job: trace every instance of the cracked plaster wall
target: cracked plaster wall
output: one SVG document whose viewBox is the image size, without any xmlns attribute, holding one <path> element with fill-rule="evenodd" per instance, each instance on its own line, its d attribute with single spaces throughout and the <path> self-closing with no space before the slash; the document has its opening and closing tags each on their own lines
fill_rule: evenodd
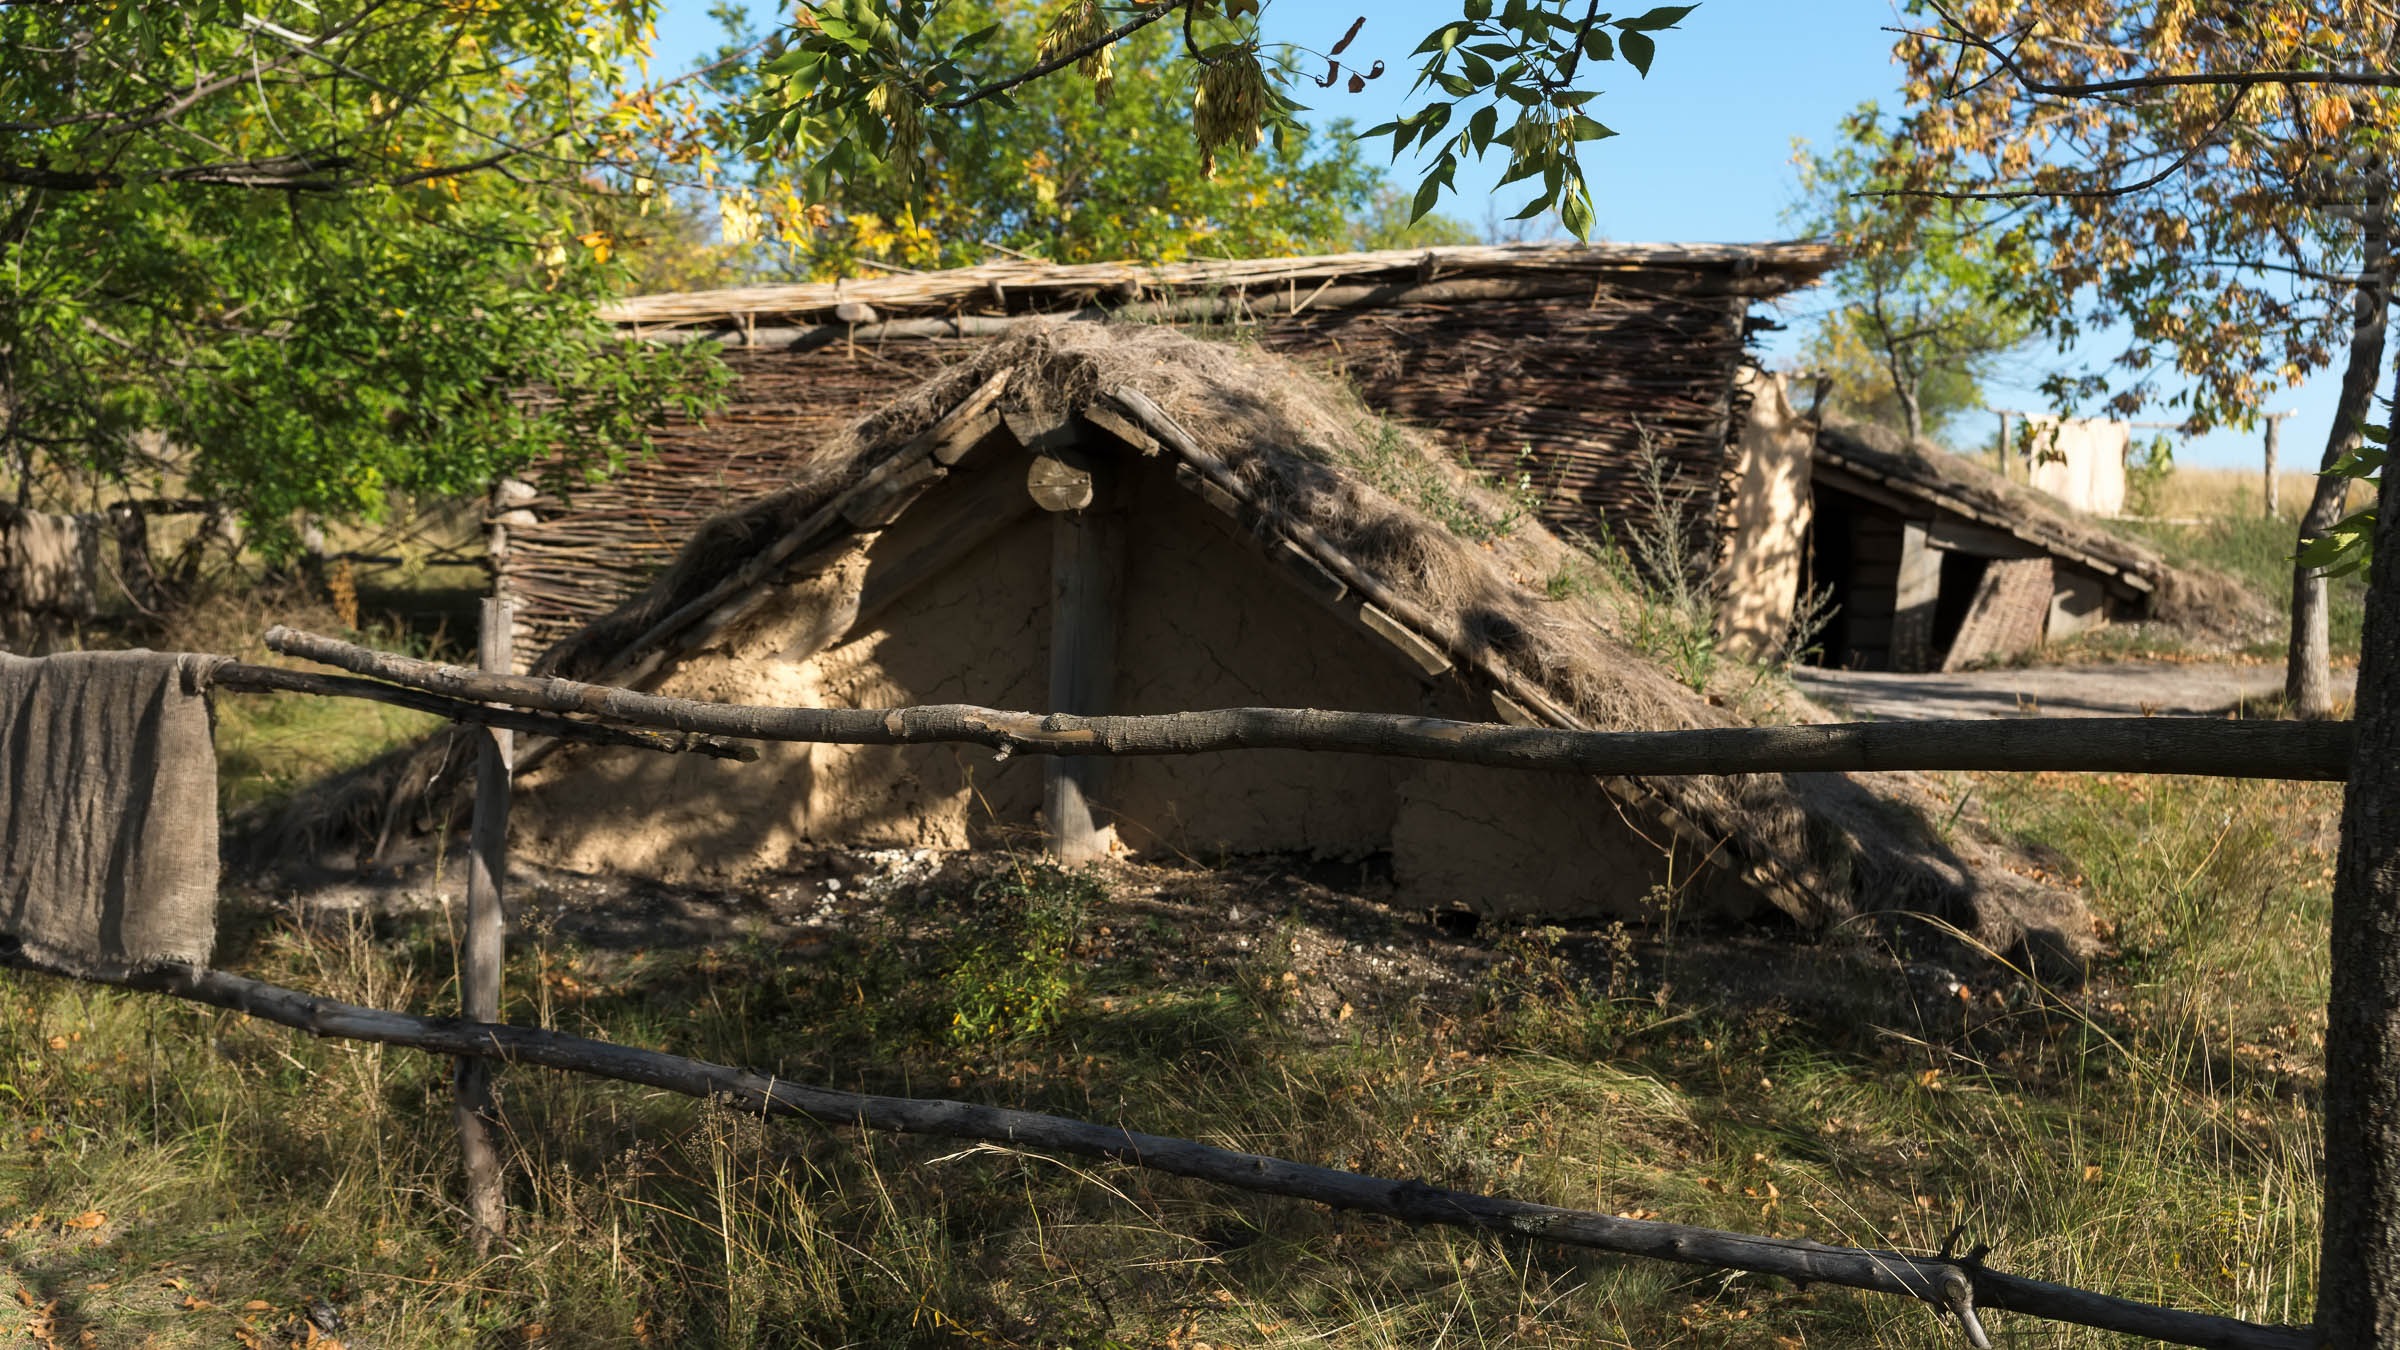
<svg viewBox="0 0 2400 1350">
<path fill-rule="evenodd" d="M 1628 826 L 1610 797 L 1591 779 L 1363 756 L 1267 752 L 1125 758 L 1106 764 L 1097 800 L 1130 850 L 1206 862 L 1227 853 L 1291 850 L 1347 860 L 1389 850 L 1403 899 L 1416 904 L 1462 903 L 1492 913 L 1640 916 L 1651 885 L 1666 878 L 1665 856 Z M 997 762 L 982 748 L 766 744 L 755 764 L 587 747 L 564 751 L 520 785 L 515 846 L 553 865 L 689 881 L 728 881 L 788 864 L 799 851 L 825 845 L 971 847 L 1027 838 L 1040 822 L 1042 762 L 1031 756 Z M 1047 704 L 1051 519 L 1039 513 L 1005 528 L 966 559 L 902 594 L 859 637 L 825 648 L 826 634 L 847 628 L 862 580 L 924 543 L 935 513 L 912 513 L 792 590 L 790 601 L 674 669 L 657 693 L 737 703 L 858 707 L 957 702 L 1039 710 Z M 1381 644 L 1343 623 L 1225 531 L 1155 463 L 1134 484 L 1121 596 L 1114 712 L 1147 713 L 1234 706 L 1311 706 L 1489 720 L 1490 711 L 1453 677 L 1432 688 Z"/>
<path fill-rule="evenodd" d="M 1041 766 L 1030 758 L 997 762 L 981 747 L 766 744 L 753 764 L 626 750 L 577 748 L 554 757 L 518 794 L 517 845 L 551 864 L 585 870 L 624 870 L 675 881 L 731 879 L 788 864 L 797 851 L 823 845 L 969 847 L 1034 821 L 1041 797 Z M 1049 521 L 1036 517 L 1005 528 L 970 557 L 900 596 L 859 636 L 820 651 L 823 629 L 840 628 L 865 576 L 921 544 L 926 526 L 906 516 L 833 566 L 792 588 L 791 601 L 678 666 L 655 690 L 669 696 L 753 704 L 848 707 L 963 702 L 1006 708 L 1039 707 L 1047 696 Z"/>
</svg>

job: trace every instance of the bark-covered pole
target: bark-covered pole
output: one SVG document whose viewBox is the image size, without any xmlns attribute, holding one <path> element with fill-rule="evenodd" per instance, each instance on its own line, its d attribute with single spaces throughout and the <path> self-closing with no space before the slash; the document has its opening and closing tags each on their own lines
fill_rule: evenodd
<svg viewBox="0 0 2400 1350">
<path fill-rule="evenodd" d="M 2363 1350 L 2400 1345 L 2400 536 L 2393 519 L 2400 502 L 2386 470 L 2380 491 L 2357 695 L 2357 739 L 2344 808 L 2331 923 L 2331 975 L 2326 1042 L 2324 1184 L 2318 1319 L 2319 1344 L 2330 1350 Z"/>
<path fill-rule="evenodd" d="M 513 733 L 499 726 L 477 726 L 476 785 L 470 833 L 466 925 L 462 956 L 462 1012 L 468 1021 L 490 1023 L 500 1021 L 501 978 L 505 955 L 502 898 L 506 867 L 506 837 L 510 803 Z M 480 1256 L 506 1235 L 506 1212 L 498 1138 L 499 1128 L 488 1059 L 460 1057 L 454 1064 L 454 1112 L 462 1143 L 465 1197 L 472 1243 Z M 479 650 L 481 668 L 488 673 L 508 675 L 513 665 L 513 614 L 510 600 L 493 596 L 483 601 Z"/>
<path fill-rule="evenodd" d="M 2350 481 L 2326 472 L 2357 447 L 2381 372 L 2388 320 L 2391 285 L 2387 230 L 2388 196 L 2378 191 L 2368 196 L 2358 280 L 2353 293 L 2351 345 L 2317 481 L 2297 532 L 2299 548 L 2329 531 L 2340 519 Z M 2333 709 L 2327 583 L 2320 570 L 2294 563 L 2286 687 L 2287 700 L 2294 715 L 2311 719 L 2329 717 Z"/>
<path fill-rule="evenodd" d="M 946 704 L 886 709 L 761 707 L 686 700 L 549 677 L 499 676 L 418 660 L 277 626 L 265 635 L 269 649 L 450 697 L 494 702 L 632 726 L 730 738 L 837 744 L 981 744 L 999 752 L 1056 755 L 1172 755 L 1270 749 L 1332 751 L 1604 776 L 1944 770 L 2137 772 L 2338 781 L 2348 771 L 2351 738 L 2348 723 L 2307 724 L 2191 718 L 1992 719 L 1608 732 L 1471 723 L 1416 716 L 1309 709 L 1234 708 L 1168 714 L 1083 717 Z"/>
</svg>

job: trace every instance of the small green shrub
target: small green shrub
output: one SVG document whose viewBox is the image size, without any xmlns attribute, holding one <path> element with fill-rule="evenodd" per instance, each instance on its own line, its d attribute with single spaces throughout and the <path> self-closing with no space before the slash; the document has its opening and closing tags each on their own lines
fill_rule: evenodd
<svg viewBox="0 0 2400 1350">
<path fill-rule="evenodd" d="M 2176 470 L 2172 439 L 2161 433 L 2137 453 L 2129 454 L 2126 463 L 2126 504 L 2133 516 L 2154 517 L 2163 514 L 2169 488 Z"/>
<path fill-rule="evenodd" d="M 1077 980 L 1070 952 L 1091 906 L 1105 895 L 1102 883 L 1092 874 L 1043 863 L 1021 865 L 980 881 L 970 893 L 943 984 L 950 1003 L 949 1035 L 959 1042 L 1032 1035 L 1054 1026 L 1075 998 Z"/>
</svg>

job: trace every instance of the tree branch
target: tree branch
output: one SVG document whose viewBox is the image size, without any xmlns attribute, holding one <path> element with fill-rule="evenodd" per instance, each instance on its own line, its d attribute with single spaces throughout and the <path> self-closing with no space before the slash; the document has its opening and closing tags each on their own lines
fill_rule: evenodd
<svg viewBox="0 0 2400 1350">
<path fill-rule="evenodd" d="M 1859 195 L 1885 197 L 1922 197 L 1949 200 L 1984 201 L 2004 201 L 2031 198 L 2071 199 L 2102 199 L 2129 196 L 2157 185 L 2180 171 L 2213 142 L 2248 92 L 2247 88 L 2235 88 L 2229 95 L 2222 109 L 2206 131 L 2162 170 L 2138 183 L 2099 189 L 2017 189 L 1998 191 L 1947 191 L 1927 189 L 1897 189 L 1867 192 Z"/>
<path fill-rule="evenodd" d="M 365 699 L 438 715 L 454 722 L 474 723 L 563 740 L 672 753 L 693 753 L 739 761 L 755 761 L 759 755 L 754 747 L 711 736 L 636 731 L 511 708 L 494 708 L 373 681 L 228 661 L 209 672 L 207 679 L 219 688 L 247 692 L 279 692 Z"/>
<path fill-rule="evenodd" d="M 2229 74 L 2202 73 L 2142 76 L 2100 81 L 2054 83 L 2031 76 L 1999 43 L 1976 33 L 1935 0 L 1930 0 L 1931 7 L 1951 26 L 1959 30 L 1956 36 L 1888 26 L 1885 31 L 1932 40 L 1959 43 L 1988 53 L 2029 92 L 2057 98 L 2077 98 L 2148 89 L 2183 87 L 2234 86 L 2241 90 L 2260 85 L 2305 85 L 2314 84 L 2366 88 L 2400 88 L 2400 74 L 2371 74 L 2330 71 L 2289 70 L 2247 71 Z"/>
<path fill-rule="evenodd" d="M 1098 51 L 1165 17 L 1180 7 L 1176 0 L 1169 0 L 1136 11 L 1134 15 L 1116 28 L 1075 48 L 1058 54 L 1015 76 L 981 86 L 953 100 L 933 105 L 937 111 L 957 111 L 999 93 L 1003 93 L 1058 70 Z"/>
</svg>

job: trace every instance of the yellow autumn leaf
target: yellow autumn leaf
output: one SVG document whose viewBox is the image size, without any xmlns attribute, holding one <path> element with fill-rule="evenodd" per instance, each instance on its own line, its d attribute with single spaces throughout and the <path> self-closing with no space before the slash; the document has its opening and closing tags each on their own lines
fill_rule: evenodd
<svg viewBox="0 0 2400 1350">
<path fill-rule="evenodd" d="M 749 243 L 760 237 L 762 217 L 754 197 L 747 191 L 725 193 L 719 204 L 722 242 L 730 247 Z"/>
<path fill-rule="evenodd" d="M 2307 110 L 2308 120 L 2313 130 L 2320 136 L 2329 138 L 2339 135 L 2352 122 L 2352 111 L 2349 101 L 2345 98 L 2322 96 L 2311 101 Z"/>
<path fill-rule="evenodd" d="M 90 1229 L 100 1227 L 106 1220 L 106 1214 L 96 1210 L 88 1210 L 73 1217 L 63 1220 L 65 1226 L 78 1229 Z"/>
</svg>

